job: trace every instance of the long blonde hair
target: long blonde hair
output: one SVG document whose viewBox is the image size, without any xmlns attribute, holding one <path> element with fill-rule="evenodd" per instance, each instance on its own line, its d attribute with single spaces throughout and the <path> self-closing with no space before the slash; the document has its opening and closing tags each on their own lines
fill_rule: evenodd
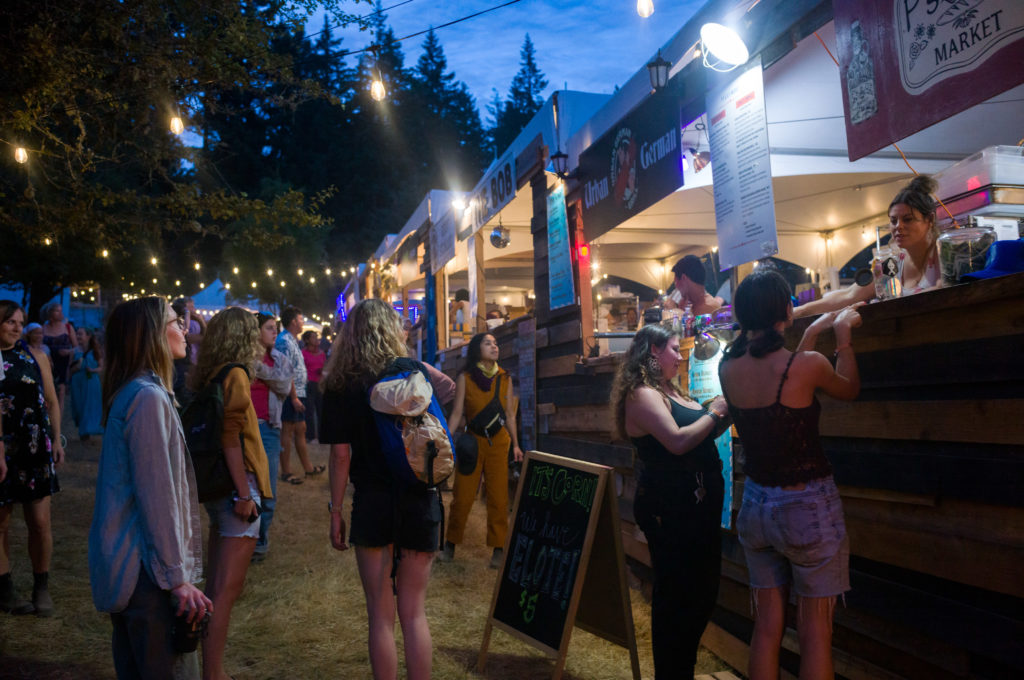
<svg viewBox="0 0 1024 680">
<path fill-rule="evenodd" d="M 353 383 L 381 373 L 393 359 L 408 356 L 408 350 L 405 343 L 404 331 L 399 315 L 388 303 L 378 299 L 366 299 L 357 304 L 351 311 L 336 340 L 330 357 L 325 368 L 324 389 L 343 389 Z"/>
<path fill-rule="evenodd" d="M 251 313 L 239 307 L 231 307 L 217 313 L 209 322 L 203 336 L 197 363 L 193 369 L 189 379 L 190 388 L 197 391 L 203 388 L 214 376 L 219 368 L 227 363 L 242 363 L 251 374 L 255 364 L 265 353 L 265 348 L 260 342 L 260 333 L 255 316 Z"/>
<path fill-rule="evenodd" d="M 107 321 L 105 334 L 107 338 L 102 379 L 103 422 L 105 423 L 115 396 L 120 389 L 144 370 L 150 370 L 158 376 L 166 390 L 173 396 L 171 389 L 173 382 L 173 360 L 166 333 L 168 303 L 166 299 L 153 296 L 124 301 L 115 307 Z"/>
</svg>

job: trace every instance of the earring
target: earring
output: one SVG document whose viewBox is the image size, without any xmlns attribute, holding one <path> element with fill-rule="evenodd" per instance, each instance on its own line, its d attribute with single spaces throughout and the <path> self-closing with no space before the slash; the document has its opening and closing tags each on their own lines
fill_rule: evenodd
<svg viewBox="0 0 1024 680">
<path fill-rule="evenodd" d="M 650 376 L 654 378 L 660 378 L 662 374 L 662 367 L 658 358 L 654 355 L 650 355 L 645 362 L 645 367 Z"/>
</svg>

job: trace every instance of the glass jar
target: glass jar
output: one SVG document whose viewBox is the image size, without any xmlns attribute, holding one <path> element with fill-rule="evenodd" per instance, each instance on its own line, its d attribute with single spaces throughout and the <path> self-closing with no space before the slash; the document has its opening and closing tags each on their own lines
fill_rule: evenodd
<svg viewBox="0 0 1024 680">
<path fill-rule="evenodd" d="M 959 284 L 963 275 L 985 269 L 991 245 L 997 240 L 995 229 L 985 226 L 974 227 L 956 228 L 945 231 L 938 237 L 940 266 L 944 286 Z"/>
</svg>

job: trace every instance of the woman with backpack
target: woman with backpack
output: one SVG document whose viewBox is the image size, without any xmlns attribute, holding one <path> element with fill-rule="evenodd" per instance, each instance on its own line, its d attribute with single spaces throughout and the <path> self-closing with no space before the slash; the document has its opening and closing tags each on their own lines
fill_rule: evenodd
<svg viewBox="0 0 1024 680">
<path fill-rule="evenodd" d="M 460 427 L 464 415 L 467 430 L 477 439 L 478 456 L 476 466 L 470 474 L 457 474 L 454 481 L 453 495 L 445 544 L 440 560 L 446 562 L 454 560 L 455 546 L 462 542 L 466 524 L 483 473 L 487 506 L 487 525 L 486 544 L 493 548 L 489 567 L 497 569 L 501 565 L 503 548 L 508 528 L 508 456 L 511 448 L 516 463 L 524 458 L 516 436 L 516 402 L 510 375 L 498 365 L 499 349 L 495 337 L 488 333 L 479 333 L 469 340 L 465 368 L 457 377 L 454 405 L 449 420 L 454 430 Z"/>
<path fill-rule="evenodd" d="M 396 609 L 403 633 L 407 677 L 411 680 L 426 680 L 431 674 L 432 641 L 425 611 L 426 589 L 432 561 L 439 544 L 442 509 L 436 489 L 417 486 L 398 486 L 384 457 L 368 394 L 380 374 L 396 360 L 408 356 L 400 317 L 385 301 L 367 298 L 352 309 L 324 371 L 322 442 L 330 445 L 330 541 L 335 550 L 347 550 L 346 526 L 341 509 L 350 476 L 354 487 L 349 541 L 355 546 L 357 564 L 366 599 L 369 628 L 369 650 L 374 679 L 390 680 L 396 677 L 398 665 L 394 631 Z M 436 371 L 429 374 L 435 397 L 451 391 L 452 381 Z M 415 371 L 424 365 L 406 359 Z"/>
<path fill-rule="evenodd" d="M 143 297 L 119 304 L 109 316 L 102 390 L 104 435 L 100 460 L 88 552 L 90 579 L 96 609 L 110 613 L 113 626 L 112 647 L 115 670 L 119 680 L 144 679 L 199 678 L 199 667 L 194 653 L 176 651 L 172 636 L 177 620 L 197 627 L 214 606 L 194 584 L 202 578 L 201 531 L 195 479 L 173 397 L 173 358 L 185 357 L 186 347 L 182 321 L 162 297 Z"/>
<path fill-rule="evenodd" d="M 259 535 L 260 498 L 272 497 L 268 460 L 261 439 L 257 416 L 250 395 L 250 370 L 265 352 L 256 319 L 249 311 L 232 306 L 216 314 L 207 325 L 197 363 L 191 376 L 191 388 L 198 394 L 222 374 L 223 416 L 221 443 L 234 488 L 230 497 L 205 503 L 210 519 L 210 527 L 206 592 L 217 611 L 210 621 L 208 635 L 203 644 L 203 680 L 225 680 L 229 677 L 223 670 L 223 658 L 231 610 L 244 585 L 245 578 Z"/>
</svg>

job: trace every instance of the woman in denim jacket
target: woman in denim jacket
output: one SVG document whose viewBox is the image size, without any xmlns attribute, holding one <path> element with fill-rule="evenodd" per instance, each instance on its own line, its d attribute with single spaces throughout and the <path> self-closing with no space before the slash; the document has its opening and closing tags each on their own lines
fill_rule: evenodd
<svg viewBox="0 0 1024 680">
<path fill-rule="evenodd" d="M 212 608 L 212 602 L 194 584 L 202 579 L 201 538 L 194 473 L 186 455 L 184 437 L 172 396 L 172 360 L 185 355 L 185 341 L 181 320 L 162 297 L 145 297 L 122 303 L 113 310 L 107 324 L 107 363 L 103 379 L 103 414 L 106 427 L 98 474 L 95 509 L 89 536 L 89 565 L 93 599 L 98 610 L 112 613 L 114 665 L 118 678 L 198 678 L 196 654 L 176 654 L 171 640 L 175 616 L 185 616 L 190 624 L 200 621 Z"/>
</svg>

